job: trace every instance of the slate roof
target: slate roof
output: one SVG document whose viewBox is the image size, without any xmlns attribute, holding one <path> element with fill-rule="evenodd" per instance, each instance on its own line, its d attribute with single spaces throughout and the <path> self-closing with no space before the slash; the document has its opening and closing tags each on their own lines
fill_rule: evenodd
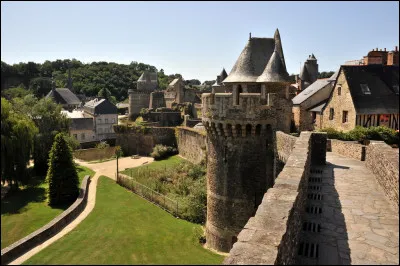
<svg viewBox="0 0 400 266">
<path fill-rule="evenodd" d="M 260 75 L 262 75 L 265 69 L 266 72 L 263 78 L 259 79 L 264 81 L 262 82 L 269 81 L 268 79 L 273 77 L 285 76 L 287 73 L 284 60 L 278 29 L 275 34 L 274 38 L 250 38 L 247 43 L 236 62 L 227 78 L 222 81 L 223 83 L 236 82 L 256 82 Z M 275 50 L 277 50 L 275 57 L 280 59 L 280 64 L 277 63 L 276 58 L 270 65 L 268 71 L 266 68 Z M 278 73 L 272 73 L 274 72 L 280 72 Z"/>
<path fill-rule="evenodd" d="M 348 84 L 353 101 L 357 114 L 384 114 L 399 113 L 399 96 L 393 89 L 394 85 L 399 85 L 399 66 L 368 65 L 362 66 L 341 66 Z M 367 84 L 371 94 L 365 94 L 362 92 L 360 84 Z"/>
<path fill-rule="evenodd" d="M 324 101 L 309 109 L 308 110 L 308 111 L 315 112 L 321 112 L 326 105 L 327 104 L 327 100 L 324 100 Z"/>
<path fill-rule="evenodd" d="M 157 82 L 157 73 L 155 72 L 144 71 L 137 81 L 140 82 Z"/>
<path fill-rule="evenodd" d="M 257 82 L 275 82 L 288 81 L 289 77 L 289 76 L 283 64 L 279 54 L 278 53 L 277 48 L 275 48 L 275 50 L 272 55 L 265 69 L 261 75 L 257 78 Z"/>
<path fill-rule="evenodd" d="M 340 70 L 340 67 L 332 76 L 327 79 L 330 81 L 336 81 L 337 78 Z"/>
<path fill-rule="evenodd" d="M 46 96 L 46 98 L 52 97 L 56 103 L 62 104 L 75 105 L 79 105 L 81 102 L 77 96 L 67 88 L 54 88 L 56 89 L 50 91 Z"/>
<path fill-rule="evenodd" d="M 333 81 L 329 81 L 329 79 L 318 79 L 313 83 L 292 99 L 293 104 L 298 105 L 296 104 L 300 104 L 306 100 L 320 90 L 331 83 Z M 327 91 L 326 100 L 329 96 L 331 91 L 329 91 L 328 93 Z"/>
<path fill-rule="evenodd" d="M 302 80 L 311 80 L 310 76 L 306 67 L 306 63 L 305 65 L 304 63 L 300 73 L 299 78 Z"/>
<path fill-rule="evenodd" d="M 93 130 L 93 118 L 74 118 L 72 119 L 71 120 L 71 127 L 70 125 L 71 130 Z"/>
<path fill-rule="evenodd" d="M 109 101 L 105 99 L 100 99 L 96 98 L 86 103 L 84 107 L 85 111 L 89 112 L 91 114 L 117 114 L 117 107 Z"/>
<path fill-rule="evenodd" d="M 228 75 L 224 68 L 223 69 L 220 74 L 221 80 L 221 81 L 225 79 Z"/>
</svg>

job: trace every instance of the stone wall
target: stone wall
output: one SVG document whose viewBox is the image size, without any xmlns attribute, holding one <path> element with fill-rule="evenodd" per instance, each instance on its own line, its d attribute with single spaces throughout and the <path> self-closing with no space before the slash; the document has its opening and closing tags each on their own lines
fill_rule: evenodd
<svg viewBox="0 0 400 266">
<path fill-rule="evenodd" d="M 329 140 L 328 141 L 327 150 L 344 156 L 347 157 L 357 159 L 355 160 L 365 161 L 366 153 L 366 147 L 356 141 L 344 141 L 335 139 L 331 139 Z"/>
<path fill-rule="evenodd" d="M 206 153 L 206 133 L 195 130 L 190 128 L 184 127 L 176 127 L 177 135 L 177 144 L 180 155 L 185 158 L 189 161 L 193 163 L 197 164 L 206 158 L 207 154 Z"/>
<path fill-rule="evenodd" d="M 394 207 L 398 210 L 399 202 L 399 149 L 395 149 L 386 144 L 382 141 L 371 141 L 369 145 L 365 148 L 367 149 L 366 156 L 366 167 L 371 170 L 377 179 L 377 182 L 381 185 L 384 190 L 387 197 Z"/>
<path fill-rule="evenodd" d="M 311 161 L 322 164 L 325 163 L 324 159 L 318 159 L 318 157 L 326 158 L 321 154 L 326 148 L 326 135 L 318 133 L 302 132 L 297 140 L 284 168 L 275 181 L 274 187 L 269 189 L 265 195 L 262 202 L 258 208 L 255 216 L 250 218 L 238 236 L 238 241 L 233 246 L 228 257 L 224 260 L 223 264 L 294 264 L 298 246 L 302 223 L 302 216 L 306 202 L 309 171 L 311 166 Z"/>
<path fill-rule="evenodd" d="M 75 150 L 74 153 L 74 157 L 81 160 L 88 161 L 92 161 L 106 159 L 111 158 L 115 153 L 115 148 L 117 147 L 108 147 L 101 150 L 97 149 L 98 148 L 83 149 Z"/>
<path fill-rule="evenodd" d="M 294 147 L 297 137 L 293 136 L 292 136 L 281 131 L 277 131 L 276 133 L 276 137 L 277 155 L 279 159 L 285 163 L 289 157 Z"/>
<path fill-rule="evenodd" d="M 88 191 L 90 180 L 90 176 L 86 175 L 84 178 L 81 185 L 80 193 L 76 201 L 66 210 L 47 224 L 39 229 L 18 241 L 5 248 L 1 250 L 1 265 L 7 264 L 50 238 L 59 232 L 64 228 L 78 216 L 85 208 L 87 203 L 87 199 Z"/>
<path fill-rule="evenodd" d="M 175 132 L 174 128 L 170 127 L 150 127 L 144 132 L 135 131 L 135 129 L 118 130 L 116 134 L 116 145 L 121 146 L 124 156 L 128 156 L 136 154 L 148 156 L 152 152 L 155 145 L 160 144 L 168 146 L 176 147 L 176 143 Z"/>
</svg>

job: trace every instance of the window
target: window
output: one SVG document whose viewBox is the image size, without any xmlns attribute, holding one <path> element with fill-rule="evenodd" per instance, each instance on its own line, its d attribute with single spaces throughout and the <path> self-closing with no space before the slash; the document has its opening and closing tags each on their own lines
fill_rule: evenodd
<svg viewBox="0 0 400 266">
<path fill-rule="evenodd" d="M 105 122 L 107 125 L 108 121 L 108 118 L 105 118 Z"/>
<path fill-rule="evenodd" d="M 398 93 L 399 95 L 399 85 L 393 85 L 393 89 L 397 95 Z"/>
<path fill-rule="evenodd" d="M 112 118 L 112 123 L 115 123 L 115 118 Z"/>
<path fill-rule="evenodd" d="M 85 133 L 81 133 L 81 139 L 84 140 L 85 138 Z"/>
<path fill-rule="evenodd" d="M 99 128 L 98 131 L 98 133 L 103 133 L 103 129 L 101 128 Z"/>
<path fill-rule="evenodd" d="M 330 108 L 329 116 L 329 120 L 333 120 L 334 118 L 334 108 Z"/>
<path fill-rule="evenodd" d="M 102 123 L 102 119 L 100 117 L 98 120 L 99 125 L 100 124 Z"/>
<path fill-rule="evenodd" d="M 77 139 L 78 139 L 77 134 L 73 134 L 74 138 Z"/>
<path fill-rule="evenodd" d="M 342 123 L 344 123 L 348 122 L 348 111 L 343 111 L 342 119 Z"/>
<path fill-rule="evenodd" d="M 341 93 L 341 87 L 339 85 L 338 90 L 338 94 L 340 97 Z"/>
<path fill-rule="evenodd" d="M 363 94 L 366 95 L 370 95 L 371 93 L 371 92 L 367 84 L 363 83 L 365 84 L 360 84 L 361 89 Z"/>
<path fill-rule="evenodd" d="M 312 112 L 312 119 L 313 123 L 316 123 L 316 112 Z"/>
</svg>

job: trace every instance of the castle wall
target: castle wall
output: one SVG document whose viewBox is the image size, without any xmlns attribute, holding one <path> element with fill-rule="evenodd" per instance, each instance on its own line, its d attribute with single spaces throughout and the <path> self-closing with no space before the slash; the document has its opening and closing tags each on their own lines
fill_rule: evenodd
<svg viewBox="0 0 400 266">
<path fill-rule="evenodd" d="M 254 216 L 250 218 L 238 236 L 238 240 L 230 251 L 229 256 L 224 260 L 223 264 L 247 264 L 288 265 L 295 264 L 295 258 L 297 254 L 300 237 L 302 222 L 301 218 L 304 211 L 307 198 L 308 179 L 311 165 L 313 161 L 317 164 L 325 164 L 326 152 L 326 134 L 306 132 L 302 132 L 296 142 L 284 168 L 275 181 L 274 187 L 269 189 L 265 194 L 261 203 Z"/>
<path fill-rule="evenodd" d="M 184 127 L 177 127 L 176 130 L 177 144 L 180 155 L 185 158 L 189 161 L 193 163 L 198 164 L 202 161 L 206 159 L 207 154 L 206 151 L 206 136 L 205 132 L 201 132 L 190 128 Z"/>
<path fill-rule="evenodd" d="M 116 145 L 121 146 L 124 156 L 128 156 L 132 155 L 137 154 L 148 156 L 152 151 L 154 146 L 158 144 L 169 146 L 176 147 L 176 141 L 174 128 L 170 128 L 164 127 L 161 128 L 157 127 L 151 127 L 147 128 L 147 132 L 143 132 L 134 128 L 128 128 L 125 126 L 115 126 L 114 128 L 116 132 Z"/>
<path fill-rule="evenodd" d="M 139 115 L 142 108 L 148 108 L 149 106 L 150 96 L 150 92 L 146 92 L 130 90 L 128 91 L 129 95 L 129 117 L 131 117 L 135 115 L 137 116 Z"/>
<path fill-rule="evenodd" d="M 150 94 L 150 98 L 149 107 L 147 108 L 151 108 L 154 109 L 162 107 L 166 107 L 165 99 L 164 97 L 164 93 L 162 92 L 153 92 Z"/>
<path fill-rule="evenodd" d="M 179 112 L 150 112 L 148 115 L 148 120 L 154 122 L 158 122 L 160 126 L 164 126 L 171 127 L 181 125 L 182 121 L 181 113 Z"/>
<path fill-rule="evenodd" d="M 378 183 L 380 184 L 389 200 L 394 207 L 398 209 L 399 203 L 399 149 L 392 148 L 388 145 L 382 141 L 371 141 L 367 148 L 366 155 L 366 159 L 365 163 L 366 167 L 372 171 L 376 178 Z"/>
</svg>

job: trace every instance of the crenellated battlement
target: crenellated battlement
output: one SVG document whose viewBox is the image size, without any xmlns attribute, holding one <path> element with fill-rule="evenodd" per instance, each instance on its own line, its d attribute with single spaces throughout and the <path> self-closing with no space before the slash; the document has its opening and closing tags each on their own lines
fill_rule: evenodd
<svg viewBox="0 0 400 266">
<path fill-rule="evenodd" d="M 129 94 L 138 95 L 146 94 L 148 95 L 152 92 L 150 91 L 135 90 L 129 89 L 128 92 L 128 96 Z"/>
<path fill-rule="evenodd" d="M 203 93 L 202 100 L 203 106 L 202 111 L 203 121 L 212 120 L 222 120 L 227 121 L 231 120 L 231 122 L 243 120 L 242 122 L 248 122 L 252 123 L 270 117 L 275 112 L 274 107 L 274 101 L 276 97 L 275 93 L 266 94 L 264 98 L 261 93 L 240 93 L 237 97 L 232 93 Z"/>
<path fill-rule="evenodd" d="M 213 122 L 207 121 L 203 121 L 203 124 L 209 134 L 213 136 L 223 136 L 227 138 L 238 138 L 242 137 L 243 138 L 253 136 L 267 136 L 267 132 L 271 131 L 274 125 L 272 120 L 270 121 L 262 121 L 265 123 L 261 123 L 254 124 L 256 123 L 232 124 L 229 122 L 221 121 Z"/>
</svg>

